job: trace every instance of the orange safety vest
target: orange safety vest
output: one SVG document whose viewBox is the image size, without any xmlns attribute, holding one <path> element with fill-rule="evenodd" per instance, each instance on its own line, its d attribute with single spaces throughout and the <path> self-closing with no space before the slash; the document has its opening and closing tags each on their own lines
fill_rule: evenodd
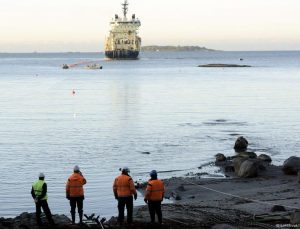
<svg viewBox="0 0 300 229">
<path fill-rule="evenodd" d="M 83 185 L 87 184 L 85 179 L 81 174 L 77 173 L 73 173 L 68 179 L 68 181 L 66 187 L 66 192 L 67 196 L 72 197 L 82 197 L 84 196 L 84 192 Z"/>
<path fill-rule="evenodd" d="M 165 189 L 163 181 L 162 181 L 158 179 L 154 180 L 149 180 L 147 186 L 145 195 L 145 199 L 152 201 L 162 201 L 164 196 Z"/>
<path fill-rule="evenodd" d="M 123 174 L 119 176 L 114 180 L 113 188 L 113 192 L 119 197 L 128 197 L 134 195 L 136 195 L 136 190 L 132 179 L 130 176 Z"/>
</svg>

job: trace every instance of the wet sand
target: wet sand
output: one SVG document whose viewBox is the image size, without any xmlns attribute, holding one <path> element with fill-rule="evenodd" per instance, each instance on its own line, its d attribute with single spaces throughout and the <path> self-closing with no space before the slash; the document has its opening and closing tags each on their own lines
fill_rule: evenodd
<svg viewBox="0 0 300 229">
<path fill-rule="evenodd" d="M 174 204 L 167 204 L 163 205 L 163 212 L 164 218 L 167 223 L 173 222 L 185 226 L 195 226 L 195 228 L 210 227 L 217 225 L 226 224 L 242 227 L 252 226 L 260 228 L 265 227 L 270 228 L 274 225 L 280 223 L 290 223 L 290 216 L 296 209 L 300 209 L 300 198 L 299 191 L 300 185 L 297 180 L 297 176 L 284 175 L 280 166 L 269 166 L 256 178 L 238 178 L 232 172 L 229 178 L 221 179 L 210 179 L 198 177 L 188 178 L 172 178 L 164 181 L 167 189 L 166 198 L 174 199 Z M 149 215 L 146 207 L 136 208 L 135 219 L 139 221 L 149 221 Z M 273 205 L 280 205 L 284 207 L 285 211 L 272 212 Z"/>
</svg>

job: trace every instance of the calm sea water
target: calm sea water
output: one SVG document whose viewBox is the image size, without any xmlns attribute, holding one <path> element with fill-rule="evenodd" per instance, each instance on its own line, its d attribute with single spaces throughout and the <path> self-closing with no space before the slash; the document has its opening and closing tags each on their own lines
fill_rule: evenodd
<svg viewBox="0 0 300 229">
<path fill-rule="evenodd" d="M 65 197 L 65 183 L 74 165 L 79 164 L 88 182 L 85 187 L 86 197 L 84 204 L 85 212 L 89 214 L 95 213 L 107 216 L 117 214 L 116 204 L 112 192 L 112 181 L 119 173 L 118 169 L 123 166 L 129 166 L 135 180 L 147 180 L 149 170 L 157 169 L 162 177 L 180 176 L 191 171 L 215 173 L 217 169 L 212 166 L 197 167 L 213 161 L 216 153 L 234 154 L 232 149 L 236 136 L 243 135 L 249 140 L 251 149 L 258 153 L 265 153 L 272 156 L 274 164 L 280 164 L 291 155 L 299 155 L 300 113 L 300 52 L 157 52 L 141 54 L 141 59 L 136 61 L 104 61 L 102 53 L 36 54 L 0 54 L 0 174 L 0 216 L 13 216 L 25 211 L 34 212 L 34 204 L 30 195 L 31 186 L 40 171 L 45 173 L 48 186 L 49 204 L 53 214 L 60 213 L 69 214 L 69 205 Z M 86 70 L 83 64 L 65 71 L 60 67 L 65 63 L 77 63 L 83 61 L 95 61 L 104 66 L 103 70 Z M 198 64 L 223 63 L 250 64 L 253 68 L 197 68 Z M 142 204 L 142 196 L 135 204 Z M 76 93 L 72 95 L 73 88 Z"/>
</svg>

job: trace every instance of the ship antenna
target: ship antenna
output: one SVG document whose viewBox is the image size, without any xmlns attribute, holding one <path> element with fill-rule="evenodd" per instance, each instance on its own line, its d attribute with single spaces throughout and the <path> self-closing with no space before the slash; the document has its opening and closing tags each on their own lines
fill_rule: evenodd
<svg viewBox="0 0 300 229">
<path fill-rule="evenodd" d="M 126 19 L 126 17 L 128 10 L 128 4 L 127 0 L 124 0 L 124 3 L 122 4 L 123 8 L 122 6 L 124 16 Z"/>
</svg>

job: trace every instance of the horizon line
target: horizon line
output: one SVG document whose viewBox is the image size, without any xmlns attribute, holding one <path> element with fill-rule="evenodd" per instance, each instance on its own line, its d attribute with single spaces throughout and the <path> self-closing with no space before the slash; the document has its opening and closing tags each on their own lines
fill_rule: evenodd
<svg viewBox="0 0 300 229">
<path fill-rule="evenodd" d="M 205 52 L 203 53 L 212 52 L 299 52 L 300 50 L 300 49 L 298 50 L 210 50 L 202 51 L 198 50 L 192 51 L 194 50 L 188 51 L 178 51 L 168 50 L 158 51 L 161 52 Z M 0 54 L 65 54 L 84 53 L 104 53 L 104 51 L 61 51 L 63 52 L 57 51 L 45 51 L 47 52 L 41 51 L 22 52 L 1 52 L 0 50 Z M 158 52 L 156 51 L 142 51 L 142 50 L 139 52 Z"/>
</svg>

